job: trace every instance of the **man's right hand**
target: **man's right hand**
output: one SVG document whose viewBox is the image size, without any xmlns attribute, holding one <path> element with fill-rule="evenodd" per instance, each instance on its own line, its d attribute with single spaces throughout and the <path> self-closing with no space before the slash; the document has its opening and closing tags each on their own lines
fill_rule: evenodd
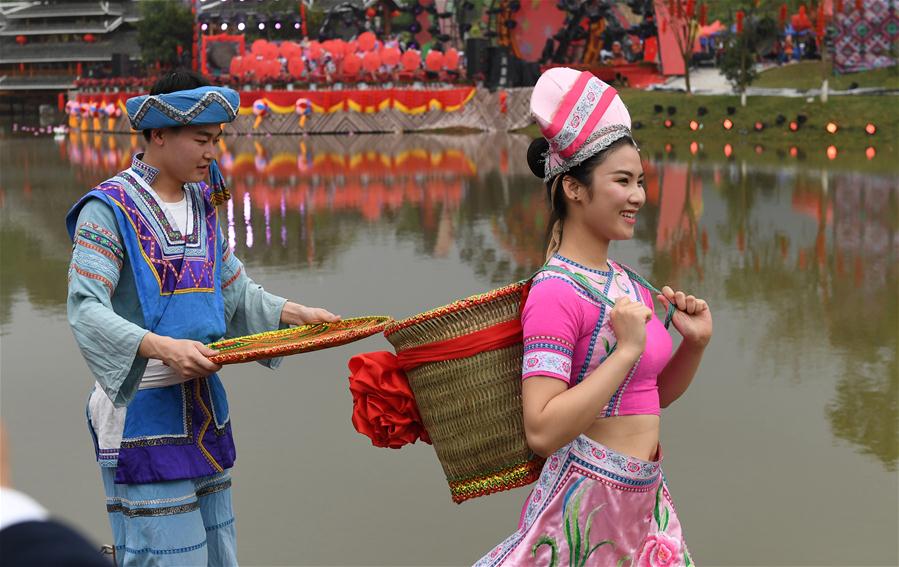
<svg viewBox="0 0 899 567">
<path fill-rule="evenodd" d="M 220 370 L 221 366 L 210 361 L 208 357 L 219 353 L 218 351 L 208 348 L 201 342 L 183 339 L 178 339 L 157 335 L 151 332 L 146 334 L 139 347 L 138 354 L 144 357 L 157 359 L 176 371 L 182 378 L 189 379 L 208 376 Z"/>
</svg>

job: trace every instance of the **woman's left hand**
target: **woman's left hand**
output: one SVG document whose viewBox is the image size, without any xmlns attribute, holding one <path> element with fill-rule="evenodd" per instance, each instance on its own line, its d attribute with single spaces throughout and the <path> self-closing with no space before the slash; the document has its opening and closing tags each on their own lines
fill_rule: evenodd
<svg viewBox="0 0 899 567">
<path fill-rule="evenodd" d="M 282 310 L 281 319 L 282 323 L 294 325 L 301 325 L 325 322 L 336 322 L 341 320 L 340 315 L 335 315 L 325 309 L 309 307 L 291 302 L 287 302 Z"/>
<path fill-rule="evenodd" d="M 667 310 L 669 304 L 673 304 L 676 308 L 672 321 L 677 330 L 690 345 L 705 347 L 712 337 L 713 325 L 711 313 L 707 303 L 703 300 L 686 294 L 682 291 L 675 292 L 670 286 L 663 286 L 661 295 L 656 296 Z"/>
</svg>

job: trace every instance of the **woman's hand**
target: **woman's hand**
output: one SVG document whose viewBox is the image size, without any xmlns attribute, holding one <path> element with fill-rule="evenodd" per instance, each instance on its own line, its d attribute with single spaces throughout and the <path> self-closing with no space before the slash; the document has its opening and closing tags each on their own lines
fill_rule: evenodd
<svg viewBox="0 0 899 567">
<path fill-rule="evenodd" d="M 335 315 L 325 309 L 308 307 L 291 302 L 287 302 L 282 310 L 281 319 L 282 323 L 294 325 L 301 325 L 324 322 L 336 322 L 341 320 L 340 315 Z"/>
<path fill-rule="evenodd" d="M 675 305 L 676 309 L 672 321 L 676 329 L 683 337 L 686 342 L 694 346 L 705 347 L 710 341 L 713 330 L 713 325 L 711 313 L 707 303 L 703 300 L 692 295 L 688 295 L 681 291 L 675 292 L 670 286 L 663 286 L 661 295 L 656 296 L 667 310 L 669 304 Z"/>
<path fill-rule="evenodd" d="M 626 297 L 621 297 L 616 300 L 615 305 L 610 314 L 611 326 L 617 338 L 617 348 L 620 352 L 623 349 L 635 353 L 638 357 L 645 350 L 646 338 L 646 325 L 652 316 L 652 311 L 640 302 L 634 302 Z"/>
</svg>

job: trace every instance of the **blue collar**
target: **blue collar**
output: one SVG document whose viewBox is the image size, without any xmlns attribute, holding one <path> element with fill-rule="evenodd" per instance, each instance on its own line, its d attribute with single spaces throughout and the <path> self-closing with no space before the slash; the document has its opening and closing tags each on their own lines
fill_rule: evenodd
<svg viewBox="0 0 899 567">
<path fill-rule="evenodd" d="M 131 169 L 139 175 L 148 185 L 152 185 L 152 184 L 159 172 L 159 169 L 152 166 L 142 161 L 144 153 L 138 153 L 133 156 L 131 165 Z"/>
</svg>

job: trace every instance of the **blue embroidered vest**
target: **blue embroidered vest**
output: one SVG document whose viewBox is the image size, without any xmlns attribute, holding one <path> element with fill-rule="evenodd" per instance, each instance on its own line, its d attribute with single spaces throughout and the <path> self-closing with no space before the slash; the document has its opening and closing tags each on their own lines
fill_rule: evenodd
<svg viewBox="0 0 899 567">
<path fill-rule="evenodd" d="M 159 335 L 208 343 L 220 339 L 226 330 L 221 278 L 222 246 L 217 211 L 210 201 L 209 188 L 204 184 L 185 184 L 185 192 L 193 215 L 191 232 L 184 235 L 170 223 L 145 181 L 146 175 L 137 166 L 150 167 L 135 159 L 133 167 L 102 183 L 84 196 L 66 216 L 70 236 L 74 233 L 79 212 L 87 200 L 97 198 L 108 204 L 115 213 L 120 234 L 132 267 L 145 328 Z M 226 395 L 219 377 L 215 374 L 171 386 L 139 390 L 127 408 L 116 473 L 116 483 L 145 483 L 201 477 L 219 472 L 234 465 L 235 453 Z"/>
</svg>

